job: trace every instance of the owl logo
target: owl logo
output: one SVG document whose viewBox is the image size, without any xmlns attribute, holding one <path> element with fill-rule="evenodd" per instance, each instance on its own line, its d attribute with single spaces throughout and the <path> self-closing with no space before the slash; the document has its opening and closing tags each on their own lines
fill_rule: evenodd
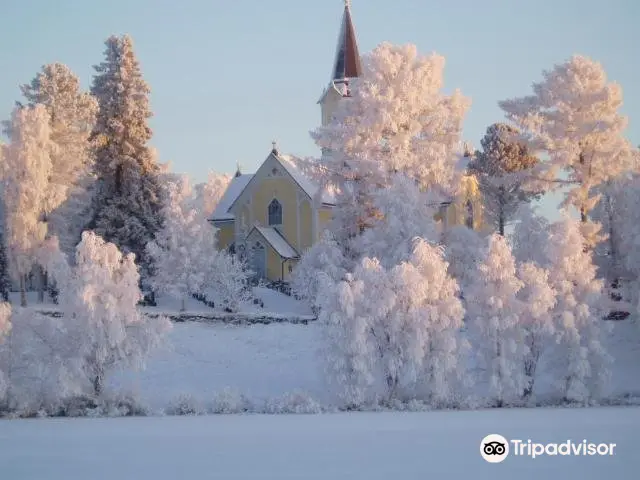
<svg viewBox="0 0 640 480">
<path fill-rule="evenodd" d="M 484 460 L 490 463 L 499 463 L 505 460 L 509 453 L 509 444 L 507 439 L 498 434 L 490 434 L 483 438 L 480 444 L 480 453 Z"/>
</svg>

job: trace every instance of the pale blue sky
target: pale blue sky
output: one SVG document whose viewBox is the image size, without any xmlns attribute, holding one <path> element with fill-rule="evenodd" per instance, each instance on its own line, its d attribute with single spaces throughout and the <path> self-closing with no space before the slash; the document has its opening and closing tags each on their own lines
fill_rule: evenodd
<svg viewBox="0 0 640 480">
<path fill-rule="evenodd" d="M 132 34 L 143 72 L 152 89 L 154 143 L 162 161 L 171 161 L 174 170 L 191 174 L 199 182 L 209 170 L 233 172 L 238 161 L 246 172 L 253 171 L 267 156 L 274 138 L 283 152 L 305 155 L 318 154 L 307 133 L 320 122 L 318 99 L 329 78 L 344 0 L 113 0 L 100 2 L 87 0 L 0 0 L 2 21 L 0 33 L 0 117 L 8 118 L 14 101 L 19 98 L 18 85 L 29 81 L 44 63 L 59 61 L 69 65 L 88 88 L 93 74 L 92 66 L 102 60 L 104 41 L 110 34 Z M 625 94 L 624 111 L 631 119 L 628 136 L 635 145 L 640 144 L 640 3 L 635 0 L 451 0 L 352 0 L 352 11 L 361 53 L 368 52 L 381 42 L 415 43 L 423 54 L 434 51 L 446 57 L 446 91 L 459 88 L 474 102 L 464 125 L 464 137 L 477 145 L 488 124 L 504 119 L 496 104 L 500 99 L 528 94 L 532 82 L 539 79 L 542 71 L 578 52 L 602 62 L 611 79 L 621 83 Z"/>
</svg>

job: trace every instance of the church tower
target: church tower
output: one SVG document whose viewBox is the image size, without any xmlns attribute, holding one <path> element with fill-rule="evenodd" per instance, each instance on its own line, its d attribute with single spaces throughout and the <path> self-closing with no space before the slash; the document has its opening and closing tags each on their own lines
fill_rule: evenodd
<svg viewBox="0 0 640 480">
<path fill-rule="evenodd" d="M 351 9 L 350 0 L 345 0 L 345 4 L 335 57 L 330 80 L 328 87 L 324 91 L 318 103 L 321 107 L 322 122 L 322 126 L 326 126 L 331 120 L 339 101 L 344 97 L 349 95 L 349 80 L 361 76 L 362 70 L 360 57 L 355 32 L 351 15 Z"/>
</svg>

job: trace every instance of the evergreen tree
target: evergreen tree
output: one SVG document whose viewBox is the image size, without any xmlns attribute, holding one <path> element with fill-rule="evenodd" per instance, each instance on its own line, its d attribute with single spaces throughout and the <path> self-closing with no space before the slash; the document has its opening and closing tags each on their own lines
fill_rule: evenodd
<svg viewBox="0 0 640 480">
<path fill-rule="evenodd" d="M 529 154 L 526 143 L 517 141 L 518 129 L 505 124 L 497 123 L 488 127 L 485 135 L 481 141 L 482 151 L 477 151 L 469 166 L 470 171 L 475 174 L 478 179 L 481 192 L 483 196 L 485 219 L 504 237 L 505 227 L 512 218 L 521 203 L 530 201 L 536 197 L 537 193 L 526 190 L 527 173 L 537 164 L 537 158 Z"/>
<path fill-rule="evenodd" d="M 95 173 L 97 177 L 97 189 L 94 205 L 95 212 L 88 227 L 107 241 L 116 244 L 124 254 L 134 253 L 144 285 L 153 269 L 145 250 L 146 244 L 154 239 L 162 224 L 160 212 L 162 205 L 160 170 L 153 151 L 148 144 L 153 134 L 148 125 L 148 119 L 152 116 L 148 97 L 151 90 L 143 79 L 138 61 L 135 56 L 130 36 L 111 36 L 106 42 L 105 59 L 101 64 L 94 67 L 96 71 L 91 91 L 96 98 L 99 106 L 96 122 L 91 138 L 95 143 Z"/>
</svg>

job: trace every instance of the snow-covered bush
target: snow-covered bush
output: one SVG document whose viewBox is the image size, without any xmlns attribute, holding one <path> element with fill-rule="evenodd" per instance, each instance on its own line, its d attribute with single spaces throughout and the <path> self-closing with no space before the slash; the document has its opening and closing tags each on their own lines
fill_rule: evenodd
<svg viewBox="0 0 640 480">
<path fill-rule="evenodd" d="M 265 406 L 264 413 L 271 414 L 315 414 L 322 413 L 323 409 L 321 405 L 305 392 L 297 391 L 287 393 L 280 397 L 267 401 Z"/>
<path fill-rule="evenodd" d="M 52 415 L 64 410 L 65 401 L 70 398 L 83 396 L 85 389 L 85 377 L 82 367 L 82 363 L 77 354 L 77 344 L 67 334 L 65 319 L 38 313 L 30 309 L 16 307 L 12 313 L 12 328 L 10 334 L 0 346 L 0 369 L 5 371 L 8 388 L 5 404 L 8 411 L 20 416 L 34 416 L 39 414 Z"/>
<path fill-rule="evenodd" d="M 202 415 L 206 413 L 206 409 L 202 403 L 192 394 L 180 394 L 171 401 L 165 412 L 168 415 L 176 416 L 189 415 Z"/>
<path fill-rule="evenodd" d="M 213 414 L 235 414 L 250 411 L 252 407 L 249 399 L 236 389 L 232 389 L 227 387 L 215 395 L 210 409 Z"/>
</svg>

